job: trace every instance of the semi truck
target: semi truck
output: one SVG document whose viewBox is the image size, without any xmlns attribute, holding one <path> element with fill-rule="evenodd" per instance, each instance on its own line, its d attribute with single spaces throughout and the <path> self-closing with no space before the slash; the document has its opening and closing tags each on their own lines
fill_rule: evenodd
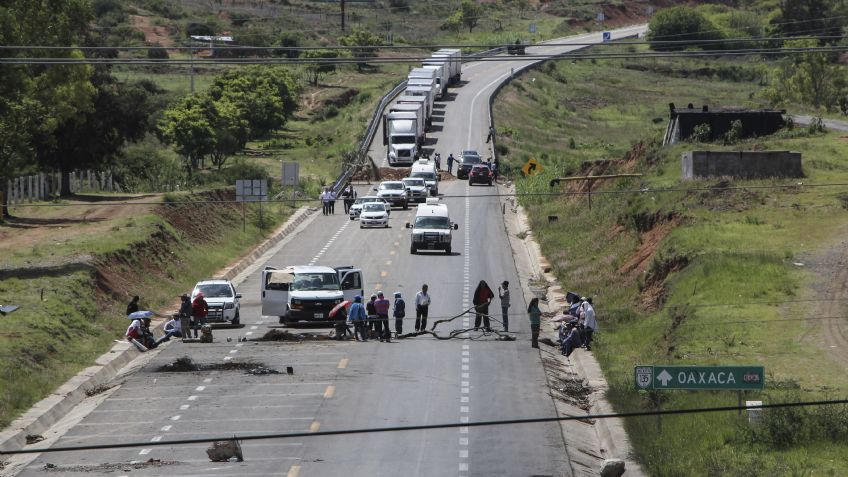
<svg viewBox="0 0 848 477">
<path fill-rule="evenodd" d="M 419 102 L 413 103 L 396 103 L 390 106 L 387 113 L 402 112 L 416 114 L 417 124 L 417 131 L 419 131 L 417 138 L 417 144 L 419 148 L 423 145 L 426 138 L 425 128 L 426 122 L 423 103 Z"/>
<path fill-rule="evenodd" d="M 462 59 L 461 54 L 461 50 L 457 49 L 440 49 L 430 56 L 434 58 L 442 57 L 448 59 L 449 69 L 448 77 L 450 78 L 452 84 L 458 83 L 461 79 L 461 65 Z"/>
<path fill-rule="evenodd" d="M 410 85 L 419 85 L 423 84 L 432 85 L 434 89 L 435 97 L 441 99 L 442 95 L 442 91 L 439 82 L 438 72 L 432 69 L 422 68 L 415 68 L 408 73 L 407 84 Z"/>
<path fill-rule="evenodd" d="M 424 115 L 424 121 L 425 127 L 429 127 L 431 123 L 429 113 L 432 112 L 428 110 L 427 103 L 427 97 L 423 96 L 418 96 L 402 95 L 397 98 L 396 104 L 420 104 Z"/>
<path fill-rule="evenodd" d="M 420 154 L 418 137 L 424 133 L 418 129 L 419 120 L 416 113 L 406 112 L 393 112 L 384 116 L 383 133 L 383 142 L 387 149 L 387 159 L 390 166 L 412 165 Z"/>
</svg>

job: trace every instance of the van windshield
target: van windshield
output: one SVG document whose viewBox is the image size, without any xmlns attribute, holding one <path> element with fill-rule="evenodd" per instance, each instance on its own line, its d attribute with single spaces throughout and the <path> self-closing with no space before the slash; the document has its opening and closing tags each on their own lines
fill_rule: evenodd
<svg viewBox="0 0 848 477">
<path fill-rule="evenodd" d="M 291 291 L 311 291 L 334 290 L 340 289 L 337 273 L 305 273 L 303 274 L 296 274 L 291 285 Z"/>
<path fill-rule="evenodd" d="M 447 217 L 439 216 L 421 216 L 415 218 L 414 228 L 442 229 L 450 229 L 450 222 Z"/>
<path fill-rule="evenodd" d="M 417 172 L 413 172 L 410 177 L 419 178 L 420 178 L 426 181 L 435 181 L 436 177 L 435 173 L 431 172 L 426 172 L 421 171 Z"/>
</svg>

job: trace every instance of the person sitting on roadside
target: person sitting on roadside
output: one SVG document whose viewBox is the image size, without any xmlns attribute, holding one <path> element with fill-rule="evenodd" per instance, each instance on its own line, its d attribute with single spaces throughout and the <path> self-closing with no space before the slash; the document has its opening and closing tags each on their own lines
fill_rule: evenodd
<svg viewBox="0 0 848 477">
<path fill-rule="evenodd" d="M 562 339 L 561 348 L 562 354 L 568 357 L 576 348 L 580 347 L 580 340 L 576 325 L 571 322 L 565 324 L 564 338 Z"/>
<path fill-rule="evenodd" d="M 150 329 L 150 318 L 134 319 L 128 328 L 125 335 L 128 341 L 132 342 L 134 340 L 141 344 L 145 347 L 149 349 L 155 348 L 158 344 L 154 338 Z"/>
<path fill-rule="evenodd" d="M 165 334 L 160 338 L 156 341 L 157 345 L 162 342 L 169 341 L 171 337 L 183 338 L 182 337 L 180 321 L 178 316 L 175 316 L 165 323 L 163 330 Z"/>
</svg>

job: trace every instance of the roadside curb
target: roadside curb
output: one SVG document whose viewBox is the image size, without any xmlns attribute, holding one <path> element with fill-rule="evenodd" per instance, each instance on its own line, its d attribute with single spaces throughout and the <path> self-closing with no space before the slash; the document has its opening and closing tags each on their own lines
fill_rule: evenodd
<svg viewBox="0 0 848 477">
<path fill-rule="evenodd" d="M 143 355 L 134 346 L 127 342 L 119 342 L 96 360 L 94 365 L 84 369 L 36 404 L 0 432 L 0 452 L 25 448 L 28 435 L 41 435 L 64 417 L 76 406 L 88 397 L 88 393 L 96 394 L 97 388 L 112 380 L 120 370 L 135 359 Z M 260 257 L 293 233 L 304 221 L 318 210 L 314 208 L 305 206 L 295 211 L 286 222 L 276 229 L 273 234 L 226 268 L 222 269 L 216 276 L 228 279 L 232 279 L 247 269 Z"/>
<path fill-rule="evenodd" d="M 505 227 L 516 263 L 525 300 L 539 296 L 542 310 L 552 312 L 562 309 L 566 304 L 564 292 L 553 274 L 551 265 L 541 252 L 541 248 L 534 235 L 525 212 L 514 197 L 510 196 L 501 199 Z M 639 464 L 631 458 L 632 449 L 621 419 L 596 419 L 589 424 L 585 421 L 559 421 L 574 476 L 597 476 L 605 459 L 616 458 L 626 462 L 626 476 L 645 476 Z M 591 353 L 581 349 L 573 353 L 569 359 L 556 352 L 539 349 L 541 361 L 548 378 L 555 373 L 569 374 L 572 379 L 582 382 L 584 388 L 589 389 L 587 410 L 570 403 L 564 402 L 555 396 L 555 389 L 551 388 L 550 392 L 559 416 L 610 413 L 615 411 L 605 398 L 608 385 L 599 364 Z M 552 332 L 549 320 L 543 318 L 540 335 L 557 340 L 556 332 Z M 531 286 L 531 282 L 543 282 L 547 285 L 543 296 Z M 514 186 L 508 183 L 497 187 L 507 193 L 514 192 Z M 554 360 L 559 370 L 545 360 Z"/>
</svg>

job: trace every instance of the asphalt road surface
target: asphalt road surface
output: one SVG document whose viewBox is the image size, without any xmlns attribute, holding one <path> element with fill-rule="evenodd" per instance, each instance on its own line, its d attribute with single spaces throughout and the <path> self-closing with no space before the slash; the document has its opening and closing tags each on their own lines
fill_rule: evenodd
<svg viewBox="0 0 848 477">
<path fill-rule="evenodd" d="M 266 263 L 272 266 L 303 264 L 360 266 L 364 270 L 366 293 L 401 291 L 408 302 L 405 330 L 413 330 L 415 292 L 427 282 L 432 298 L 430 319 L 453 316 L 468 308 L 477 282 L 485 279 L 494 290 L 503 279 L 513 283 L 510 328 L 517 341 L 499 341 L 495 335 L 469 332 L 466 339 L 438 340 L 427 335 L 393 342 L 312 341 L 300 343 L 238 341 L 238 336 L 259 337 L 278 323 L 276 317 L 262 317 L 259 299 L 259 272 L 252 273 L 237 289 L 244 295 L 241 311 L 243 329 L 215 331 L 215 344 L 171 343 L 54 445 L 99 444 L 121 442 L 156 442 L 188 438 L 398 426 L 551 416 L 555 413 L 537 350 L 530 348 L 525 308 L 497 199 L 485 196 L 496 189 L 455 180 L 442 182 L 440 190 L 459 229 L 454 231 L 452 256 L 436 252 L 411 255 L 405 222 L 412 219 L 414 211 L 393 210 L 389 229 L 361 229 L 344 215 L 340 202 L 335 216 L 319 216 Z M 448 476 L 467 475 L 564 476 L 572 475 L 559 424 L 501 426 L 251 441 L 243 442 L 245 462 L 212 463 L 206 457 L 204 444 L 41 454 L 21 475 L 186 476 Z M 430 146 L 445 157 L 466 148 L 477 149 L 486 157 L 487 99 L 494 87 L 527 60 L 464 64 L 462 84 L 437 106 Z M 255 362 L 279 371 L 291 365 L 295 374 L 247 375 L 242 369 L 177 373 L 157 372 L 158 367 L 184 355 L 204 364 Z M 457 319 L 438 331 L 473 325 L 473 317 Z M 567 47 L 532 47 L 527 53 L 566 51 Z M 600 41 L 600 32 L 568 39 L 574 41 Z M 614 32 L 614 38 L 640 31 L 635 28 Z M 490 310 L 495 316 L 500 312 L 497 297 Z M 125 463 L 155 461 L 133 468 Z M 375 146 L 374 155 L 386 155 Z"/>
</svg>

